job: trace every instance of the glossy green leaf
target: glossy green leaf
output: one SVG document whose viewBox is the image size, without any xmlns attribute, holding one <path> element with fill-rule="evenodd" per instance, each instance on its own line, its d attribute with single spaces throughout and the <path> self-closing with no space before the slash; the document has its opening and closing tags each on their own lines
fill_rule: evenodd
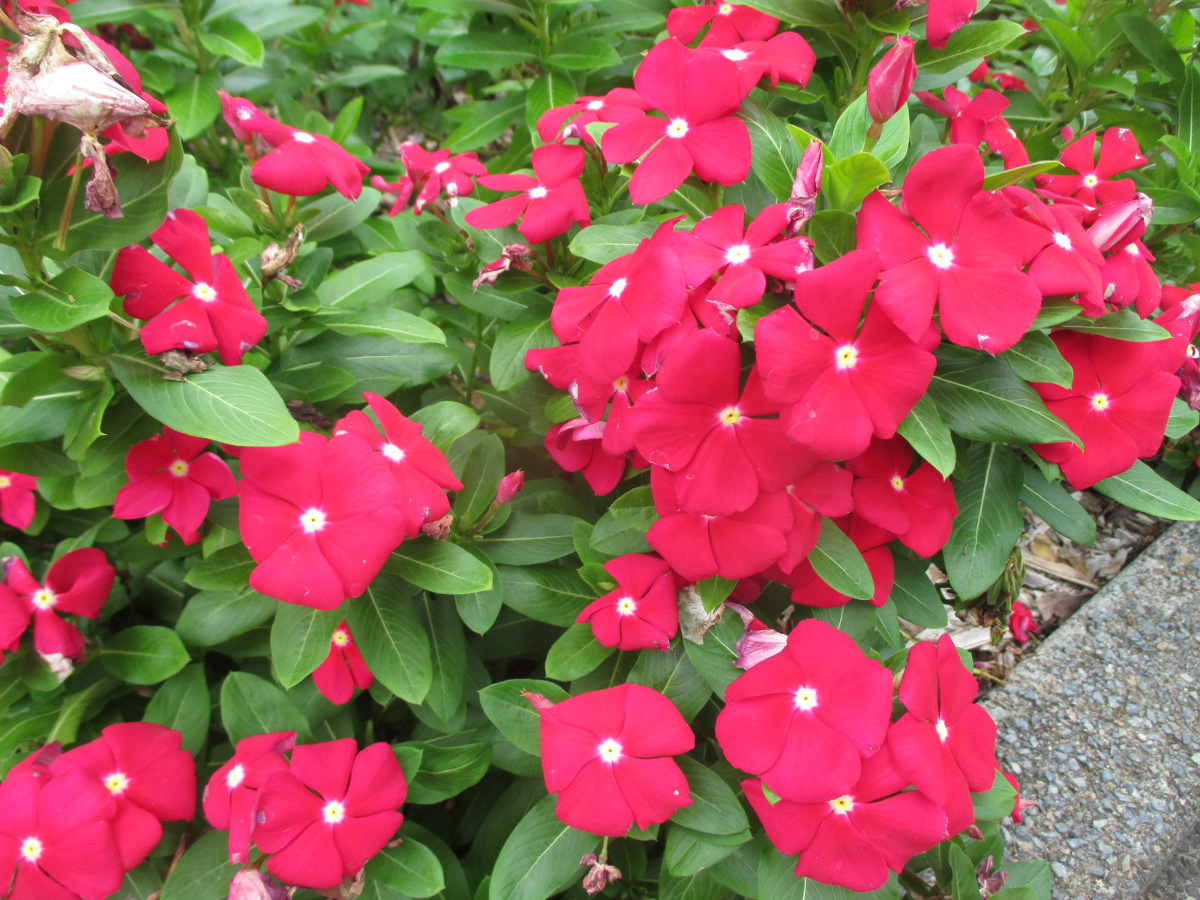
<svg viewBox="0 0 1200 900">
<path fill-rule="evenodd" d="M 1102 480 L 1093 485 L 1093 489 L 1131 508 L 1162 518 L 1184 521 L 1194 521 L 1200 519 L 1200 502 L 1177 488 L 1157 474 L 1143 462 L 1137 460 L 1131 468 L 1124 472 Z"/>
<path fill-rule="evenodd" d="M 966 481 L 954 485 L 959 512 L 954 520 L 952 533 L 943 551 L 945 566 L 951 585 L 960 598 L 966 599 L 976 597 L 985 591 L 1003 574 L 1009 555 L 1020 536 L 1023 522 L 1018 502 L 1023 482 L 1022 467 L 1011 450 L 1006 445 L 978 443 L 969 448 L 967 458 L 969 469 Z"/>
<path fill-rule="evenodd" d="M 949 477 L 956 465 L 957 453 L 950 431 L 939 415 L 937 406 L 927 394 L 921 398 L 899 426 L 898 433 L 908 441 L 919 455 L 936 468 L 943 477 Z"/>
<path fill-rule="evenodd" d="M 928 628 L 944 628 L 948 620 L 946 610 L 936 588 L 929 578 L 926 565 L 901 554 L 894 554 L 894 582 L 890 599 L 895 603 L 897 614 L 902 618 L 916 625 Z"/>
<path fill-rule="evenodd" d="M 1096 539 L 1096 523 L 1092 515 L 1059 484 L 1050 482 L 1034 467 L 1024 466 L 1020 500 L 1058 532 L 1064 536 L 1084 545 L 1091 545 Z"/>
<path fill-rule="evenodd" d="M 561 687 L 551 682 L 528 679 L 514 679 L 491 684 L 479 691 L 480 704 L 487 717 L 508 740 L 521 749 L 536 756 L 540 754 L 540 714 L 525 697 L 525 693 L 540 694 L 554 704 L 566 699 L 568 695 Z"/>
<path fill-rule="evenodd" d="M 488 566 L 461 546 L 447 542 L 422 537 L 408 540 L 397 549 L 388 563 L 388 571 L 394 572 L 417 586 L 436 593 L 450 595 L 467 594 L 488 590 L 492 585 L 492 572 Z"/>
<path fill-rule="evenodd" d="M 75 266 L 71 266 L 31 293 L 12 297 L 9 301 L 14 315 L 24 324 L 37 331 L 53 333 L 66 331 L 84 323 L 106 315 L 113 297 L 112 291 L 105 282 Z"/>
<path fill-rule="evenodd" d="M 557 892 L 569 882 L 579 877 L 579 859 L 599 846 L 600 838 L 564 825 L 555 814 L 556 796 L 547 796 L 535 805 L 518 824 L 506 840 L 493 867 L 488 895 L 491 900 L 544 900 Z"/>
<path fill-rule="evenodd" d="M 639 222 L 634 224 L 618 226 L 602 224 L 593 225 L 580 231 L 572 240 L 569 248 L 572 254 L 587 260 L 603 264 L 634 251 L 642 240 L 650 237 L 656 228 L 654 222 Z"/>
<path fill-rule="evenodd" d="M 614 648 L 604 646 L 597 641 L 589 624 L 585 623 L 577 623 L 571 625 L 549 649 L 546 656 L 545 667 L 547 677 L 560 681 L 571 681 L 589 673 L 614 652 Z"/>
<path fill-rule="evenodd" d="M 330 655 L 332 635 L 342 620 L 343 614 L 338 610 L 321 610 L 290 603 L 279 603 L 271 630 L 270 640 L 272 669 L 277 681 L 286 689 L 290 689 L 305 679 Z"/>
<path fill-rule="evenodd" d="M 106 669 L 114 675 L 129 683 L 143 685 L 158 684 L 181 670 L 190 660 L 189 654 L 180 639 L 172 629 L 160 626 L 134 626 L 118 632 L 108 639 L 97 654 Z"/>
<path fill-rule="evenodd" d="M 156 723 L 180 732 L 182 736 L 182 747 L 190 753 L 199 754 L 203 748 L 209 728 L 211 712 L 211 702 L 203 665 L 193 664 L 187 666 L 163 683 L 155 692 L 146 709 L 144 721 Z"/>
<path fill-rule="evenodd" d="M 213 830 L 199 838 L 181 857 L 163 886 L 161 900 L 226 900 L 230 889 L 230 881 L 239 868 L 229 863 L 228 835 L 225 831 Z"/>
<path fill-rule="evenodd" d="M 1049 336 L 1039 331 L 1030 331 L 1018 343 L 1001 354 L 1009 363 L 1018 376 L 1028 382 L 1040 382 L 1056 384 L 1065 387 L 1071 387 L 1075 372 Z"/>
<path fill-rule="evenodd" d="M 433 851 L 423 844 L 410 837 L 404 837 L 398 846 L 386 846 L 366 865 L 365 880 L 381 882 L 411 898 L 424 898 L 436 896 L 446 885 L 441 863 Z"/>
<path fill-rule="evenodd" d="M 306 732 L 307 724 L 303 715 L 284 691 L 271 682 L 250 673 L 235 671 L 226 676 L 220 691 L 220 700 L 222 724 L 230 740 L 234 744 L 247 736 L 282 731 Z"/>
<path fill-rule="evenodd" d="M 346 620 L 368 666 L 379 681 L 393 693 L 411 703 L 421 703 L 432 685 L 432 665 L 429 637 L 422 623 L 412 597 L 412 589 L 398 578 L 385 572 L 377 577 L 365 593 L 346 607 Z"/>
<path fill-rule="evenodd" d="M 861 552 L 844 532 L 830 518 L 823 518 L 819 540 L 807 558 L 818 576 L 836 591 L 856 599 L 870 599 L 874 593 L 873 578 Z"/>
</svg>

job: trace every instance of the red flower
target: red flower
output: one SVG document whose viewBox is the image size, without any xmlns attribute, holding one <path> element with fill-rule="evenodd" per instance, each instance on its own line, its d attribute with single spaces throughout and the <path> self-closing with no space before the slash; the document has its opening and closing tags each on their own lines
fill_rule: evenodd
<svg viewBox="0 0 1200 900">
<path fill-rule="evenodd" d="M 940 807 L 920 792 L 907 790 L 908 783 L 891 762 L 885 750 L 864 761 L 860 778 L 845 794 L 825 801 L 805 803 L 782 799 L 772 805 L 763 792 L 763 781 L 755 779 L 742 782 L 748 800 L 758 815 L 772 844 L 783 854 L 801 854 L 794 874 L 863 893 L 882 887 L 892 872 L 901 872 L 910 858 L 934 847 L 947 837 L 946 816 Z"/>
<path fill-rule="evenodd" d="M 533 150 L 532 157 L 533 176 L 517 174 L 499 174 L 480 177 L 477 182 L 484 187 L 499 191 L 519 191 L 517 195 L 471 210 L 465 217 L 468 224 L 479 229 L 490 229 L 509 225 L 521 218 L 518 230 L 532 244 L 542 243 L 568 231 L 574 222 L 585 228 L 590 224 L 590 211 L 580 181 L 586 162 L 587 155 L 583 147 L 547 144 Z"/>
<path fill-rule="evenodd" d="M 0 470 L 0 520 L 13 527 L 24 530 L 32 523 L 36 510 L 35 493 L 38 477 L 6 470 Z"/>
<path fill-rule="evenodd" d="M 816 61 L 816 54 L 806 40 L 796 32 L 784 31 L 767 40 L 754 40 L 744 41 L 724 48 L 714 45 L 701 44 L 697 51 L 718 54 L 735 63 L 739 72 L 739 92 L 745 97 L 763 77 L 768 77 L 772 90 L 781 82 L 805 86 L 811 77 Z"/>
<path fill-rule="evenodd" d="M 1136 137 L 1127 128 L 1110 128 L 1104 133 L 1097 161 L 1095 147 L 1097 134 L 1092 131 L 1067 146 L 1060 156 L 1063 165 L 1075 171 L 1077 175 L 1037 175 L 1034 180 L 1039 189 L 1053 196 L 1071 196 L 1090 206 L 1116 201 L 1132 199 L 1137 189 L 1132 178 L 1112 179 L 1113 175 L 1144 165 L 1148 161 L 1141 153 Z"/>
<path fill-rule="evenodd" d="M 658 691 L 636 684 L 626 684 L 582 694 L 554 704 L 534 695 L 526 695 L 540 711 L 541 755 L 546 790 L 558 796 L 556 814 L 568 826 L 603 836 L 622 837 L 635 822 L 641 828 L 667 821 L 679 809 L 692 804 L 688 781 L 672 757 L 692 750 L 695 743 L 694 735 L 675 705 Z"/>
<path fill-rule="evenodd" d="M 413 141 L 405 141 L 400 146 L 400 156 L 407 170 L 397 183 L 391 185 L 377 175 L 370 181 L 377 190 L 397 193 L 397 198 L 388 215 L 393 217 L 406 206 L 413 192 L 417 190 L 417 198 L 413 208 L 414 215 L 420 215 L 427 204 L 435 200 L 444 189 L 452 206 L 458 197 L 470 194 L 474 187 L 474 178 L 488 173 L 474 151 L 455 155 L 448 148 L 429 152 Z"/>
<path fill-rule="evenodd" d="M 973 703 L 978 689 L 974 676 L 964 667 L 951 637 L 943 634 L 937 643 L 923 641 L 911 648 L 898 693 L 908 712 L 888 730 L 887 745 L 896 766 L 912 784 L 946 810 L 948 833 L 953 836 L 973 823 L 975 818 L 971 794 L 991 788 L 996 772 L 995 746 L 997 729 L 988 712 Z"/>
<path fill-rule="evenodd" d="M 585 127 L 596 122 L 607 122 L 618 123 L 642 117 L 649 105 L 634 89 L 619 87 L 612 89 L 604 97 L 588 96 L 577 97 L 573 103 L 548 109 L 538 120 L 537 127 L 540 139 L 545 143 L 560 142 L 569 138 L 578 138 L 583 144 L 593 144 L 594 140 Z"/>
<path fill-rule="evenodd" d="M 381 396 L 368 392 L 363 395 L 382 428 L 382 432 L 362 411 L 356 410 L 349 413 L 335 424 L 334 435 L 351 434 L 365 441 L 386 461 L 399 490 L 399 509 L 403 515 L 408 537 L 415 537 L 423 524 L 442 518 L 451 509 L 446 490 L 461 490 L 464 486 L 455 476 L 444 454 L 422 434 L 422 426 L 402 415 L 396 407 Z"/>
<path fill-rule="evenodd" d="M 368 689 L 374 681 L 374 677 L 367 665 L 344 620 L 332 634 L 330 652 L 326 659 L 313 673 L 314 682 L 321 693 L 332 703 L 340 705 L 347 703 L 353 695 L 355 689 Z"/>
<path fill-rule="evenodd" d="M 310 432 L 302 432 L 298 443 L 280 447 L 243 449 L 241 457 L 240 514 L 241 537 L 258 565 L 250 576 L 252 588 L 280 600 L 321 609 L 335 609 L 344 599 L 360 596 L 378 573 L 389 555 L 403 541 L 408 523 L 400 508 L 400 492 L 386 463 L 358 438 L 343 435 L 329 440 Z"/>
<path fill-rule="evenodd" d="M 1010 101 L 999 92 L 991 89 L 982 90 L 973 98 L 951 85 L 944 87 L 942 100 L 926 90 L 916 92 L 917 97 L 928 107 L 950 119 L 950 138 L 952 143 L 970 145 L 975 148 L 984 141 L 988 125 L 1002 114 L 1010 105 Z"/>
<path fill-rule="evenodd" d="M 209 439 L 193 437 L 164 426 L 163 432 L 131 447 L 126 459 L 125 468 L 130 481 L 119 490 L 115 501 L 113 514 L 116 519 L 135 519 L 161 513 L 164 521 L 178 532 L 186 545 L 199 541 L 199 531 L 212 501 L 234 496 L 237 492 L 236 481 L 228 465 L 213 453 L 204 452 L 210 443 Z"/>
<path fill-rule="evenodd" d="M 106 727 L 99 738 L 65 753 L 50 764 L 50 774 L 57 779 L 69 771 L 79 770 L 87 774 L 111 794 L 116 804 L 112 824 L 118 846 L 121 865 L 127 870 L 133 869 L 145 859 L 162 836 L 162 821 L 189 820 L 195 815 L 196 795 L 195 759 L 181 747 L 182 737 L 179 732 L 154 723 L 134 722 L 116 724 Z"/>
<path fill-rule="evenodd" d="M 278 732 L 247 737 L 238 742 L 234 755 L 212 775 L 203 792 L 203 807 L 207 820 L 216 829 L 230 829 L 229 846 L 230 861 L 234 864 L 248 862 L 253 824 L 253 813 L 257 792 L 273 773 L 287 771 L 288 763 L 283 756 L 295 746 L 296 732 Z"/>
<path fill-rule="evenodd" d="M 907 546 L 923 557 L 930 557 L 939 551 L 949 538 L 958 509 L 952 485 L 930 463 L 922 462 L 913 471 L 914 454 L 910 445 L 901 437 L 887 441 L 875 440 L 861 456 L 847 462 L 847 466 L 856 476 L 852 490 L 856 515 L 894 534 Z"/>
<path fill-rule="evenodd" d="M 588 605 L 579 615 L 575 622 L 588 622 L 597 641 L 603 645 L 624 650 L 655 649 L 668 650 L 671 639 L 679 632 L 678 604 L 675 577 L 667 563 L 656 557 L 643 554 L 627 554 L 605 562 L 604 569 L 618 581 L 618 587 Z"/>
<path fill-rule="evenodd" d="M 1034 618 L 1031 609 L 1019 601 L 1013 601 L 1009 625 L 1013 638 L 1019 645 L 1027 643 L 1032 633 L 1040 633 L 1040 626 Z"/>
<path fill-rule="evenodd" d="M 1096 295 L 1101 292 L 1100 270 L 1104 263 L 1104 258 L 1068 204 L 1058 203 L 1052 206 L 1043 202 L 1031 191 L 1014 185 L 1004 189 L 1003 193 L 1009 200 L 1019 219 L 1030 224 L 1025 229 L 1025 253 L 1030 262 L 1028 273 L 1045 296 L 1087 294 Z"/>
<path fill-rule="evenodd" d="M 582 417 L 551 426 L 545 438 L 546 450 L 559 466 L 569 472 L 581 472 L 595 494 L 601 496 L 608 494 L 617 486 L 626 469 L 626 455 L 614 456 L 606 452 L 602 445 L 606 422 L 589 423 Z"/>
<path fill-rule="evenodd" d="M 844 460 L 863 452 L 873 436 L 890 438 L 927 389 L 937 363 L 932 354 L 904 335 L 874 303 L 863 318 L 863 311 L 879 270 L 878 256 L 870 250 L 856 250 L 823 267 L 796 276 L 796 303 L 809 321 L 787 306 L 761 319 L 755 332 L 759 371 L 763 374 L 763 389 L 768 398 L 784 406 L 782 413 L 792 439 L 808 446 L 819 457 Z M 823 335 L 810 325 L 809 320 L 826 331 Z"/>
<path fill-rule="evenodd" d="M 252 302 L 227 255 L 212 254 L 207 222 L 192 210 L 178 209 L 169 213 L 164 224 L 151 234 L 151 239 L 188 273 L 190 281 L 138 245 L 123 248 L 117 256 L 110 285 L 116 295 L 125 296 L 124 310 L 133 317 L 148 320 L 139 333 L 146 352 L 154 355 L 177 347 L 200 353 L 218 351 L 225 365 L 239 365 L 243 353 L 263 337 L 268 323 Z"/>
<path fill-rule="evenodd" d="M 710 25 L 709 30 L 702 42 L 701 46 L 728 47 L 743 41 L 770 39 L 779 27 L 779 20 L 747 5 L 741 5 L 719 0 L 707 0 L 695 6 L 678 7 L 669 11 L 667 18 L 667 29 L 669 34 L 685 44 L 690 43 L 705 25 Z"/>
<path fill-rule="evenodd" d="M 843 632 L 822 621 L 810 618 L 799 622 L 789 635 L 786 648 L 740 675 L 726 690 L 726 705 L 716 719 L 716 736 L 730 764 L 761 777 L 778 796 L 805 803 L 827 801 L 850 792 L 860 777 L 863 757 L 875 753 L 883 744 L 892 708 L 892 675 L 882 664 L 867 658 L 855 642 Z"/>
<path fill-rule="evenodd" d="M 929 0 L 926 25 L 927 41 L 933 49 L 944 49 L 951 35 L 969 21 L 976 9 L 976 0 Z"/>
<path fill-rule="evenodd" d="M 1020 270 L 1024 262 L 1019 224 L 1002 198 L 983 189 L 984 169 L 976 149 L 961 144 L 930 151 L 910 169 L 903 186 L 903 212 L 892 206 L 877 190 L 867 197 L 860 212 L 857 231 L 859 246 L 876 250 L 885 268 L 875 297 L 899 328 L 914 340 L 920 340 L 928 330 L 935 302 L 939 306 L 941 328 L 952 342 L 998 354 L 1022 338 L 1041 306 L 1042 296 L 1033 281 Z"/>
<path fill-rule="evenodd" d="M 668 39 L 655 46 L 641 63 L 634 76 L 636 91 L 667 118 L 647 116 L 618 125 L 605 132 L 601 142 L 604 158 L 610 162 L 630 163 L 646 154 L 630 181 L 630 194 L 635 204 L 647 204 L 662 198 L 675 189 L 693 172 L 702 180 L 731 186 L 746 179 L 751 161 L 750 135 L 744 122 L 734 116 L 742 100 L 737 66 L 727 59 L 709 54 L 694 54 L 676 40 Z"/>
<path fill-rule="evenodd" d="M 353 737 L 293 748 L 290 769 L 271 775 L 257 793 L 253 839 L 257 847 L 271 856 L 267 865 L 274 878 L 291 885 L 321 889 L 337 887 L 344 878 L 353 877 L 392 839 L 404 818 L 398 811 L 407 794 L 406 778 L 390 746 L 380 741 L 359 751 Z"/>
<path fill-rule="evenodd" d="M 59 617 L 60 612 L 96 618 L 109 594 L 115 577 L 115 570 L 101 550 L 94 548 L 82 548 L 63 555 L 50 566 L 43 583 L 38 582 L 21 559 L 12 556 L 4 562 L 5 585 L 0 588 L 0 594 L 8 593 L 24 604 L 23 614 L 26 624 L 32 616 L 35 650 L 55 669 L 65 661 L 78 659 L 83 654 L 84 638 L 76 627 Z"/>
<path fill-rule="evenodd" d="M 1031 384 L 1054 414 L 1063 420 L 1082 440 L 1084 449 L 1070 442 L 1031 445 L 1039 455 L 1061 466 L 1064 474 L 1076 489 L 1084 489 L 1103 479 L 1127 470 L 1139 458 L 1154 455 L 1161 445 L 1172 403 L 1181 383 L 1174 373 L 1182 362 L 1176 340 L 1135 343 L 1078 332 L 1059 330 L 1050 336 L 1072 367 L 1075 376 L 1070 389 L 1047 383 Z"/>
<path fill-rule="evenodd" d="M 903 108 L 911 95 L 912 87 L 918 73 L 915 61 L 915 42 L 909 37 L 901 35 L 887 53 L 872 68 L 869 74 L 867 88 L 867 106 L 874 123 L 881 125 Z"/>
<path fill-rule="evenodd" d="M 848 535 L 862 554 L 872 577 L 874 594 L 866 601 L 877 607 L 883 607 L 893 592 L 895 574 L 893 553 L 888 544 L 895 536 L 886 530 L 870 524 L 859 514 L 836 522 L 837 527 Z M 792 602 L 820 608 L 841 606 L 851 602 L 852 598 L 833 589 L 818 575 L 809 561 L 805 560 L 779 580 L 792 588 Z"/>
<path fill-rule="evenodd" d="M 0 850 L 0 884 L 10 900 L 103 900 L 119 890 L 125 873 L 111 823 L 116 807 L 113 797 L 93 776 L 81 771 L 69 771 L 52 778 L 36 767 L 12 774 L 0 784 Z"/>
</svg>

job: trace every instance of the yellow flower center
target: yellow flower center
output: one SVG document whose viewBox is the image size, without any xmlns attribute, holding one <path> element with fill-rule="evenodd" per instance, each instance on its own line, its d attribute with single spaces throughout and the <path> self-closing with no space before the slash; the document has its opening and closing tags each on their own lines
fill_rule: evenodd
<svg viewBox="0 0 1200 900">
<path fill-rule="evenodd" d="M 20 851 L 21 856 L 27 863 L 36 863 L 42 854 L 44 849 L 41 841 L 36 837 L 31 836 L 25 839 L 22 843 Z"/>
<path fill-rule="evenodd" d="M 204 303 L 210 303 L 216 300 L 218 295 L 216 290 L 211 285 L 201 282 L 194 285 L 192 292 L 192 296 Z"/>
<path fill-rule="evenodd" d="M 680 139 L 686 135 L 689 129 L 688 122 L 681 117 L 671 120 L 666 130 L 666 136 L 676 139 Z"/>
<path fill-rule="evenodd" d="M 838 370 L 842 370 L 855 368 L 858 360 L 858 353 L 855 347 L 851 344 L 840 346 L 835 352 L 835 365 Z"/>
<path fill-rule="evenodd" d="M 337 647 L 342 648 L 346 646 L 350 643 L 350 635 L 346 630 L 338 628 L 332 635 L 332 644 Z"/>
<path fill-rule="evenodd" d="M 740 244 L 729 248 L 726 253 L 726 260 L 729 264 L 734 265 L 743 264 L 750 258 L 751 252 L 749 247 L 744 244 Z"/>
<path fill-rule="evenodd" d="M 854 806 L 853 797 L 849 795 L 843 795 L 830 801 L 829 804 L 834 813 L 844 815 L 851 811 Z"/>
<path fill-rule="evenodd" d="M 900 492 L 904 490 L 904 479 L 897 474 L 893 476 L 890 482 L 891 485 L 895 491 Z"/>
<path fill-rule="evenodd" d="M 56 604 L 57 600 L 56 596 L 49 588 L 41 588 L 32 595 L 31 600 L 32 605 L 37 609 L 42 611 L 51 610 Z"/>
<path fill-rule="evenodd" d="M 227 774 L 226 779 L 227 786 L 231 789 L 238 787 L 244 780 L 245 776 L 245 769 L 243 765 L 239 764 L 231 769 Z"/>
<path fill-rule="evenodd" d="M 731 406 L 726 408 L 719 413 L 719 419 L 722 424 L 729 426 L 736 425 L 742 417 L 740 410 L 735 406 Z"/>
<path fill-rule="evenodd" d="M 1089 188 L 1095 188 L 1099 183 L 1099 177 L 1093 173 L 1083 177 L 1083 184 Z"/>
<path fill-rule="evenodd" d="M 381 448 L 381 453 L 390 461 L 394 463 L 399 463 L 405 459 L 405 451 L 396 445 L 389 442 L 384 444 Z"/>
<path fill-rule="evenodd" d="M 12 480 L 9 476 L 5 475 L 0 475 L 0 489 L 4 489 L 10 487 L 12 484 Z"/>
<path fill-rule="evenodd" d="M 189 464 L 182 460 L 177 459 L 169 465 L 168 470 L 174 477 L 184 477 L 188 474 L 189 468 Z"/>
<path fill-rule="evenodd" d="M 627 390 L 629 383 L 629 378 L 625 375 L 620 375 L 614 380 L 612 384 L 615 391 L 623 393 Z"/>
<path fill-rule="evenodd" d="M 927 252 L 928 257 L 934 266 L 940 269 L 948 269 L 953 265 L 954 259 L 954 252 L 947 244 L 938 243 L 931 246 Z"/>
<path fill-rule="evenodd" d="M 1093 409 L 1097 411 L 1106 411 L 1110 405 L 1110 400 L 1106 393 L 1098 392 L 1090 397 L 1090 403 Z"/>
<path fill-rule="evenodd" d="M 112 794 L 117 795 L 121 794 L 128 788 L 130 781 L 124 772 L 116 771 L 104 778 L 103 782 L 105 786 Z"/>
<path fill-rule="evenodd" d="M 626 616 L 633 614 L 637 607 L 636 603 L 632 597 L 627 596 L 619 599 L 616 605 L 616 609 L 619 615 Z"/>
</svg>

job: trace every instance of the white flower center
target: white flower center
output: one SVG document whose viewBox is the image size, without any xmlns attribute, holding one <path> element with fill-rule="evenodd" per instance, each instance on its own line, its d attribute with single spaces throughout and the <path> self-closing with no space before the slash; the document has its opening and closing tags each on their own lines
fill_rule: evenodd
<svg viewBox="0 0 1200 900">
<path fill-rule="evenodd" d="M 612 737 L 603 741 L 597 748 L 598 755 L 602 761 L 609 763 L 616 763 L 621 759 L 623 748 L 621 744 Z"/>
<path fill-rule="evenodd" d="M 326 527 L 327 521 L 327 517 L 324 511 L 316 507 L 311 507 L 300 516 L 300 523 L 305 533 L 313 533 L 321 531 Z"/>
<path fill-rule="evenodd" d="M 529 198 L 536 199 L 544 198 L 548 193 L 547 189 L 539 185 L 532 189 L 528 192 Z"/>
<path fill-rule="evenodd" d="M 328 824 L 335 825 L 340 823 L 346 818 L 346 812 L 344 804 L 340 801 L 334 800 L 327 803 L 322 810 L 322 816 L 324 821 Z"/>
<path fill-rule="evenodd" d="M 818 703 L 817 691 L 809 687 L 801 687 L 796 690 L 794 696 L 794 704 L 796 708 L 802 711 L 808 711 L 817 707 Z"/>
<path fill-rule="evenodd" d="M 741 244 L 730 247 L 727 251 L 725 257 L 727 262 L 732 265 L 744 264 L 750 258 L 751 252 L 750 248 L 746 244 Z"/>
<path fill-rule="evenodd" d="M 437 164 L 434 168 L 434 172 L 440 174 L 444 173 L 451 168 L 451 164 L 447 161 L 444 161 Z"/>
<path fill-rule="evenodd" d="M 56 604 L 57 600 L 56 596 L 49 588 L 41 588 L 32 595 L 31 600 L 32 605 L 37 609 L 42 611 L 51 610 Z"/>
<path fill-rule="evenodd" d="M 633 598 L 628 595 L 619 599 L 616 605 L 616 609 L 619 615 L 626 616 L 633 614 L 636 610 L 637 606 Z"/>
<path fill-rule="evenodd" d="M 405 451 L 397 446 L 389 442 L 384 444 L 380 449 L 385 458 L 394 463 L 402 462 L 405 458 Z"/>
<path fill-rule="evenodd" d="M 935 725 L 935 729 L 940 741 L 944 743 L 948 738 L 948 728 L 943 720 L 939 718 Z"/>
<path fill-rule="evenodd" d="M 740 420 L 742 415 L 739 409 L 735 406 L 731 406 L 724 409 L 720 412 L 718 417 L 721 424 L 732 426 L 737 424 Z"/>
<path fill-rule="evenodd" d="M 854 808 L 853 796 L 848 795 L 843 795 L 830 801 L 829 804 L 834 814 L 845 815 Z"/>
<path fill-rule="evenodd" d="M 201 302 L 210 303 L 216 300 L 218 296 L 217 291 L 211 285 L 201 282 L 194 285 L 192 292 L 193 297 Z"/>
<path fill-rule="evenodd" d="M 688 133 L 689 127 L 686 119 L 680 118 L 672 119 L 666 130 L 666 136 L 676 139 L 681 139 Z"/>
<path fill-rule="evenodd" d="M 1124 248 L 1127 253 L 1131 255 L 1140 257 L 1140 251 L 1136 244 L 1131 243 Z"/>
<path fill-rule="evenodd" d="M 316 140 L 314 136 L 308 133 L 300 131 L 297 131 L 292 133 L 292 138 L 298 142 L 305 144 L 315 143 Z"/>
<path fill-rule="evenodd" d="M 1099 177 L 1093 173 L 1083 177 L 1083 184 L 1089 188 L 1095 188 L 1099 183 Z"/>
<path fill-rule="evenodd" d="M 20 850 L 21 857 L 28 863 L 36 863 L 43 853 L 43 843 L 36 837 L 31 836 L 26 838 L 22 843 Z"/>
<path fill-rule="evenodd" d="M 743 61 L 749 57 L 748 53 L 742 50 L 735 48 L 723 50 L 722 55 L 731 60 L 737 62 Z"/>
<path fill-rule="evenodd" d="M 586 105 L 586 110 L 597 111 L 603 108 L 604 104 L 603 100 L 593 100 Z"/>
<path fill-rule="evenodd" d="M 928 257 L 935 267 L 943 270 L 952 267 L 954 260 L 954 254 L 952 249 L 945 244 L 941 243 L 931 245 L 927 252 Z"/>
<path fill-rule="evenodd" d="M 718 14 L 727 16 L 731 14 L 733 10 L 733 5 L 727 2 L 722 2 L 718 8 Z"/>
<path fill-rule="evenodd" d="M 851 344 L 846 344 L 836 349 L 835 354 L 835 365 L 838 370 L 852 369 L 856 367 L 858 358 L 858 354 L 856 348 Z"/>
<path fill-rule="evenodd" d="M 236 118 L 245 121 L 251 119 L 253 115 L 250 109 L 243 107 L 237 110 L 235 114 Z"/>
<path fill-rule="evenodd" d="M 1060 247 L 1066 250 L 1070 250 L 1072 247 L 1072 243 L 1070 237 L 1064 233 L 1056 232 L 1053 235 L 1054 242 Z"/>
<path fill-rule="evenodd" d="M 608 295 L 613 298 L 620 298 L 628 284 L 628 280 L 624 277 L 620 277 L 609 286 Z"/>
<path fill-rule="evenodd" d="M 119 771 L 115 771 L 103 779 L 104 786 L 114 795 L 120 795 L 129 787 L 130 780 L 126 774 Z"/>
<path fill-rule="evenodd" d="M 1097 411 L 1104 411 L 1108 409 L 1110 405 L 1110 399 L 1104 392 L 1099 392 L 1091 396 L 1090 403 L 1093 409 Z"/>
<path fill-rule="evenodd" d="M 189 468 L 189 464 L 185 461 L 177 459 L 168 466 L 168 470 L 174 477 L 184 477 L 188 474 Z"/>
<path fill-rule="evenodd" d="M 333 634 L 331 641 L 334 646 L 341 647 L 347 646 L 350 642 L 350 635 L 346 630 L 338 628 Z"/>
<path fill-rule="evenodd" d="M 12 480 L 9 476 L 3 475 L 5 476 L 0 476 L 0 489 L 4 489 L 10 487 L 12 484 Z"/>
<path fill-rule="evenodd" d="M 227 786 L 231 789 L 237 788 L 244 780 L 245 776 L 245 769 L 242 764 L 238 764 L 231 769 L 227 774 L 226 779 Z"/>
</svg>

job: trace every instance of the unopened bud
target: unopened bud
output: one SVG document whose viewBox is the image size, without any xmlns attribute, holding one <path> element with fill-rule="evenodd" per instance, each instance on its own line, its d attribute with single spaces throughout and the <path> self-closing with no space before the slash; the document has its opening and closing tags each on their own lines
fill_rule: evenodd
<svg viewBox="0 0 1200 900">
<path fill-rule="evenodd" d="M 523 690 L 522 695 L 539 713 L 550 708 L 555 704 L 543 695 Z"/>
<path fill-rule="evenodd" d="M 590 867 L 583 880 L 583 886 L 586 892 L 590 895 L 597 893 L 604 889 L 609 882 L 617 880 L 622 877 L 621 871 L 594 854 L 587 854 L 581 858 L 580 867 Z"/>
<path fill-rule="evenodd" d="M 814 139 L 807 146 L 797 169 L 788 204 L 788 231 L 793 234 L 798 232 L 815 213 L 815 202 L 821 188 L 823 168 L 823 143 Z"/>
<path fill-rule="evenodd" d="M 447 540 L 450 534 L 451 528 L 454 517 L 450 513 L 432 522 L 427 522 L 422 525 L 420 530 L 424 534 L 435 540 Z"/>
<path fill-rule="evenodd" d="M 1097 249 L 1103 253 L 1109 253 L 1143 236 L 1152 218 L 1154 206 L 1153 200 L 1143 193 L 1139 193 L 1131 200 L 1105 205 L 1096 210 L 1095 220 L 1088 229 L 1088 235 Z"/>
<path fill-rule="evenodd" d="M 511 502 L 522 489 L 524 484 L 524 470 L 517 470 L 504 476 L 500 481 L 494 502 L 502 506 Z"/>
<path fill-rule="evenodd" d="M 868 109 L 873 120 L 881 125 L 898 112 L 908 100 L 917 74 L 915 59 L 915 42 L 907 36 L 901 36 L 887 53 L 873 68 L 868 76 L 867 95 Z"/>
<path fill-rule="evenodd" d="M 254 869 L 244 869 L 236 873 L 231 882 L 228 900 L 288 900 L 289 892 L 287 888 L 277 882 L 269 875 Z"/>
</svg>

